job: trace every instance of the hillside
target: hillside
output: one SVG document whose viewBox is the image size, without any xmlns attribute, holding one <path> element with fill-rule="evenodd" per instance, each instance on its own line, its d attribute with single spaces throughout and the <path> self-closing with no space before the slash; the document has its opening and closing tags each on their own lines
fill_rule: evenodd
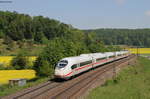
<svg viewBox="0 0 150 99">
<path fill-rule="evenodd" d="M 18 54 L 19 52 L 24 51 L 26 52 L 26 55 L 31 56 L 38 56 L 39 54 L 45 46 L 44 44 L 36 44 L 29 42 L 31 43 L 27 42 L 21 42 L 13 41 L 7 44 L 6 43 L 4 40 L 5 39 L 0 39 L 0 56 L 14 56 Z"/>
<path fill-rule="evenodd" d="M 135 46 L 146 47 L 150 47 L 150 29 L 92 29 L 94 30 L 90 29 L 92 30 L 82 30 L 85 32 L 89 33 L 93 32 L 96 33 L 98 39 L 108 45 L 122 45 Z"/>
</svg>

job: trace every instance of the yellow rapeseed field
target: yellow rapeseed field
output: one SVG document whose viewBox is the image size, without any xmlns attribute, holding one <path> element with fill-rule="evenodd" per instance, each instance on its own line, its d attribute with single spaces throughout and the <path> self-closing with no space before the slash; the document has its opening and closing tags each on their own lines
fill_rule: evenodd
<svg viewBox="0 0 150 99">
<path fill-rule="evenodd" d="M 0 56 L 0 64 L 3 64 L 5 66 L 9 66 L 11 61 L 12 60 L 14 56 Z M 33 56 L 29 57 L 30 62 L 32 62 L 36 60 L 36 56 Z"/>
<path fill-rule="evenodd" d="M 150 48 L 128 48 L 127 50 L 131 51 L 131 53 L 135 54 L 139 53 L 137 54 L 150 54 Z"/>
<path fill-rule="evenodd" d="M 35 77 L 36 77 L 36 72 L 33 70 L 0 70 L 0 84 L 7 84 L 8 83 L 10 79 L 23 78 L 27 79 L 31 79 Z"/>
</svg>

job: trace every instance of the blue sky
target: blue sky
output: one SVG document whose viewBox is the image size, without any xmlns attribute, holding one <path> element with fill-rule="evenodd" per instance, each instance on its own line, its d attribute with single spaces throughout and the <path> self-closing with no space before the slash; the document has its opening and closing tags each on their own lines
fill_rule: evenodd
<svg viewBox="0 0 150 99">
<path fill-rule="evenodd" d="M 12 0 L 12 3 L 0 3 L 0 10 L 4 11 L 8 10 L 9 11 L 16 11 L 20 13 L 24 13 L 33 16 L 41 15 L 47 17 L 59 20 L 60 21 L 65 23 L 70 24 L 77 28 L 81 29 L 85 29 L 106 28 L 150 28 L 150 0 Z"/>
</svg>

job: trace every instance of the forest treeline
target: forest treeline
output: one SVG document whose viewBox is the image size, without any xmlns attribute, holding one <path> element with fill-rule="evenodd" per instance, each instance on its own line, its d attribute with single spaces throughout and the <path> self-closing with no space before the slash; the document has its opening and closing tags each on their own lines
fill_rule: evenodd
<svg viewBox="0 0 150 99">
<path fill-rule="evenodd" d="M 133 46 L 146 47 L 150 47 L 150 29 L 97 29 L 93 30 L 84 30 L 84 32 L 88 32 L 88 33 L 92 32 L 96 33 L 97 37 L 98 35 L 99 40 L 104 42 L 105 44 L 110 45 L 126 45 Z"/>
<path fill-rule="evenodd" d="M 61 37 L 68 36 L 73 29 L 70 25 L 65 24 L 53 19 L 50 19 L 46 17 L 40 16 L 36 16 L 32 17 L 28 15 L 24 14 L 18 14 L 17 12 L 13 12 L 5 11 L 7 12 L 1 11 L 0 12 L 0 38 L 8 37 L 13 40 L 16 41 L 21 40 L 25 40 L 34 41 L 40 43 L 42 43 L 47 40 L 50 40 L 56 37 Z"/>
<path fill-rule="evenodd" d="M 99 40 L 104 42 L 107 45 L 126 45 L 131 46 L 146 47 L 150 47 L 150 29 L 95 29 L 91 30 L 84 30 L 84 32 L 88 32 L 88 33 L 92 32 L 96 33 L 97 36 Z"/>
</svg>

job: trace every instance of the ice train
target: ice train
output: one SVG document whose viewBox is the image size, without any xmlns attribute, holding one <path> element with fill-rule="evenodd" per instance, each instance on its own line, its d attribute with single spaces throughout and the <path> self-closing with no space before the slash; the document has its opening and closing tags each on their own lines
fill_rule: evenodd
<svg viewBox="0 0 150 99">
<path fill-rule="evenodd" d="M 94 68 L 103 64 L 107 64 L 106 63 L 114 61 L 125 57 L 129 56 L 130 52 L 128 51 L 116 51 L 118 52 L 113 52 L 97 53 L 86 54 L 82 54 L 79 56 L 69 57 L 61 59 L 58 63 L 55 68 L 55 74 L 54 72 L 55 78 L 57 78 L 68 79 L 74 76 L 75 75 L 79 74 L 92 68 Z"/>
</svg>

